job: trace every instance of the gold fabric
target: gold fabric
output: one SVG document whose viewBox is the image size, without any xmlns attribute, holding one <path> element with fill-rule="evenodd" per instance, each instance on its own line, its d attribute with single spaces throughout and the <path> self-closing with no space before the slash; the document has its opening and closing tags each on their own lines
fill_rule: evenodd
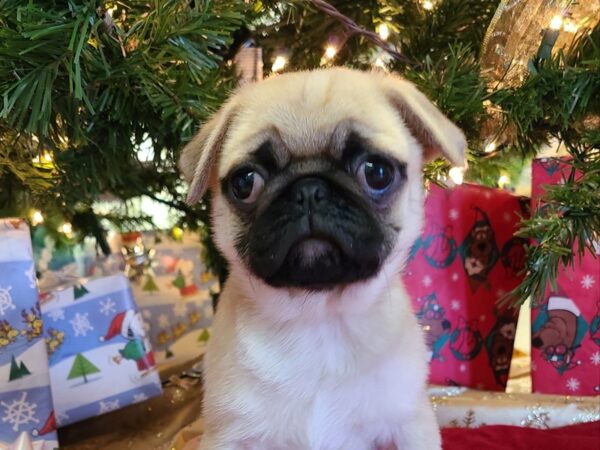
<svg viewBox="0 0 600 450">
<path fill-rule="evenodd" d="M 493 87 L 515 87 L 520 85 L 528 72 L 528 61 L 536 55 L 542 42 L 544 30 L 550 29 L 552 25 L 560 29 L 557 39 L 553 47 L 553 53 L 560 49 L 568 49 L 580 31 L 593 28 L 600 19 L 600 2 L 593 0 L 576 1 L 568 0 L 549 1 L 545 0 L 501 0 L 484 38 L 481 53 L 481 66 L 482 72 Z"/>
<path fill-rule="evenodd" d="M 202 385 L 198 378 L 183 378 L 170 374 L 164 374 L 171 379 L 165 387 L 163 396 L 76 424 L 59 430 L 59 439 L 62 450 L 196 450 L 198 437 L 203 429 L 201 414 Z M 550 428 L 600 420 L 600 397 L 582 397 L 530 394 L 529 357 L 525 355 L 513 360 L 507 393 L 480 391 L 459 387 L 432 386 L 429 391 L 440 425 L 444 427 L 478 427 L 484 425 L 512 425 L 539 428 Z"/>
</svg>

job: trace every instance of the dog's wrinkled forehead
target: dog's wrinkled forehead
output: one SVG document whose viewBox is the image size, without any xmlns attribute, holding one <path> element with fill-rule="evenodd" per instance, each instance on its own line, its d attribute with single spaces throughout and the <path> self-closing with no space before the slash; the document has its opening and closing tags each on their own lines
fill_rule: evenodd
<svg viewBox="0 0 600 450">
<path fill-rule="evenodd" d="M 354 132 L 363 138 L 373 148 L 406 164 L 409 169 L 418 165 L 422 159 L 427 160 L 443 155 L 457 166 L 464 163 L 465 138 L 461 131 L 453 124 L 420 92 L 410 82 L 389 75 L 336 68 L 309 72 L 289 73 L 272 77 L 264 81 L 246 86 L 237 91 L 209 121 L 202 125 L 200 132 L 184 147 L 178 166 L 190 185 L 187 201 L 191 204 L 198 202 L 208 187 L 224 177 L 233 167 L 268 140 L 272 142 L 279 158 L 306 158 L 339 148 L 344 138 Z"/>
<path fill-rule="evenodd" d="M 225 176 L 231 168 L 242 162 L 253 150 L 258 149 L 266 142 L 270 142 L 272 151 L 280 165 L 285 165 L 289 160 L 330 154 L 334 159 L 339 157 L 349 136 L 353 134 L 359 135 L 380 151 L 408 163 L 420 161 L 420 153 L 408 150 L 414 146 L 414 139 L 385 97 L 378 85 L 366 76 L 360 83 L 353 77 L 346 79 L 342 76 L 335 77 L 323 70 L 307 74 L 297 74 L 296 80 L 274 78 L 267 83 L 258 83 L 241 92 L 237 100 L 236 112 L 229 128 L 219 166 L 219 177 Z M 355 95 L 359 89 L 361 96 Z"/>
</svg>

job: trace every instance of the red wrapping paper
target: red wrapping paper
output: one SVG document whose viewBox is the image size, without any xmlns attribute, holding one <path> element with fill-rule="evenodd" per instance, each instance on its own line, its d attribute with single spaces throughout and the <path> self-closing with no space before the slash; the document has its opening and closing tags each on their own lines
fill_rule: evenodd
<svg viewBox="0 0 600 450">
<path fill-rule="evenodd" d="M 532 387 L 534 392 L 553 394 L 580 395 L 600 395 L 600 258 L 588 251 L 581 260 L 576 257 L 574 267 L 559 270 L 556 282 L 557 288 L 555 292 L 548 290 L 545 298 L 537 301 L 532 309 Z M 572 172 L 570 166 L 559 159 L 545 158 L 532 161 L 532 200 L 534 209 L 544 208 L 540 200 L 546 185 L 559 184 Z"/>
<path fill-rule="evenodd" d="M 516 311 L 496 306 L 498 299 L 518 285 L 523 278 L 518 274 L 523 269 L 525 255 L 524 250 L 525 240 L 514 236 L 521 218 L 528 214 L 528 201 L 506 191 L 465 184 L 451 189 L 433 186 L 426 200 L 424 232 L 414 245 L 403 278 L 419 321 L 424 329 L 430 357 L 430 383 L 445 385 L 456 385 L 489 390 L 504 390 L 509 372 L 517 320 Z"/>
<path fill-rule="evenodd" d="M 443 450 L 542 450 L 555 449 L 600 450 L 600 421 L 553 429 L 537 429 L 506 426 L 486 426 L 478 428 L 450 428 L 442 430 Z"/>
</svg>

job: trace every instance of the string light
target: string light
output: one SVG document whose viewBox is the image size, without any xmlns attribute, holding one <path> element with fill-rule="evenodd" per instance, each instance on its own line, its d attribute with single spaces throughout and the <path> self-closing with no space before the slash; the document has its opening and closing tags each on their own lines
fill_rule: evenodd
<svg viewBox="0 0 600 450">
<path fill-rule="evenodd" d="M 39 225 L 40 224 L 44 222 L 44 218 L 42 214 L 39 210 L 34 210 L 31 215 L 31 222 L 33 226 Z"/>
<path fill-rule="evenodd" d="M 498 180 L 498 186 L 501 188 L 503 188 L 510 183 L 510 178 L 506 175 L 501 175 Z"/>
<path fill-rule="evenodd" d="M 45 150 L 40 154 L 32 159 L 32 162 L 38 164 L 51 164 L 53 161 L 53 156 L 49 151 Z"/>
<path fill-rule="evenodd" d="M 378 29 L 378 33 L 381 38 L 381 39 L 386 40 L 388 39 L 390 33 L 389 31 L 389 27 L 384 23 L 383 23 L 379 25 Z"/>
<path fill-rule="evenodd" d="M 555 15 L 551 20 L 550 24 L 550 28 L 553 30 L 560 30 L 562 26 L 563 20 L 562 16 L 558 15 Z"/>
<path fill-rule="evenodd" d="M 59 228 L 59 232 L 61 232 L 68 236 L 69 235 L 71 235 L 73 231 L 73 228 L 71 223 L 65 222 Z"/>
<path fill-rule="evenodd" d="M 284 56 L 280 55 L 275 58 L 275 59 L 272 65 L 271 70 L 271 71 L 275 73 L 280 71 L 283 70 L 287 63 L 287 59 Z"/>
<path fill-rule="evenodd" d="M 448 174 L 452 181 L 457 185 L 459 185 L 463 183 L 464 177 L 464 169 L 463 167 L 455 166 L 456 167 L 452 167 L 449 171 Z"/>
<path fill-rule="evenodd" d="M 484 149 L 485 153 L 491 153 L 495 151 L 496 149 L 496 143 L 493 141 L 487 144 Z"/>
<path fill-rule="evenodd" d="M 325 57 L 328 59 L 333 59 L 335 56 L 337 52 L 337 48 L 332 45 L 328 45 L 326 48 L 325 53 Z"/>
<path fill-rule="evenodd" d="M 113 17 L 114 12 L 118 9 L 118 7 L 117 5 L 113 5 L 113 6 L 107 8 L 107 12 L 110 17 Z"/>
<path fill-rule="evenodd" d="M 434 4 L 433 1 L 429 0 L 424 0 L 422 3 L 422 7 L 426 10 L 431 10 L 434 8 Z"/>
</svg>

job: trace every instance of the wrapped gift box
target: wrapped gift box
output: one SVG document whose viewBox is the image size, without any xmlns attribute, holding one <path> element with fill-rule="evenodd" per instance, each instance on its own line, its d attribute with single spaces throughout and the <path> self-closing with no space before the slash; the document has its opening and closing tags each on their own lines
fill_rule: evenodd
<svg viewBox="0 0 600 450">
<path fill-rule="evenodd" d="M 588 251 L 581 259 L 576 257 L 573 267 L 560 269 L 556 281 L 557 288 L 556 292 L 547 291 L 546 298 L 535 301 L 532 310 L 532 386 L 534 392 L 571 395 L 600 395 L 600 263 L 599 250 L 595 255 Z M 559 184 L 570 175 L 571 167 L 568 163 L 559 159 L 547 158 L 532 161 L 532 192 L 533 206 L 537 209 L 543 208 L 540 199 L 546 185 Z"/>
<path fill-rule="evenodd" d="M 32 239 L 33 253 L 37 271 L 42 284 L 54 282 L 51 280 L 46 280 L 46 276 L 55 274 L 82 277 L 90 276 L 98 257 L 95 239 L 87 237 L 79 243 L 66 238 L 61 242 L 57 242 L 51 233 L 49 233 L 45 225 L 39 225 L 33 228 Z"/>
<path fill-rule="evenodd" d="M 128 238 L 142 239 L 144 247 L 151 250 L 151 257 L 150 269 L 133 283 L 134 296 L 142 309 L 143 316 L 148 326 L 150 338 L 155 351 L 157 364 L 162 369 L 188 362 L 200 356 L 204 351 L 209 336 L 213 313 L 211 292 L 218 289 L 218 284 L 212 275 L 207 272 L 201 258 L 202 248 L 196 236 L 186 234 L 178 241 L 167 236 L 148 233 L 143 236 L 128 236 Z"/>
<path fill-rule="evenodd" d="M 136 306 L 128 280 L 123 274 L 79 281 L 76 285 L 57 289 L 42 295 L 42 313 L 47 325 L 45 335 L 49 353 L 51 383 L 57 423 L 61 426 L 118 409 L 160 394 L 161 386 L 151 347 L 141 315 Z"/>
<path fill-rule="evenodd" d="M 15 442 L 24 431 L 36 449 L 53 449 L 58 447 L 50 387 L 48 364 L 41 317 L 39 306 L 29 229 L 24 221 L 16 219 L 0 219 L 0 447 Z"/>
<path fill-rule="evenodd" d="M 498 300 L 517 286 L 522 279 L 526 241 L 514 236 L 521 218 L 528 213 L 528 202 L 506 191 L 465 184 L 451 189 L 432 186 L 426 201 L 424 232 L 412 249 L 404 276 L 404 280 L 418 319 L 424 330 L 429 349 L 430 369 L 430 382 L 435 384 L 461 386 L 492 390 L 504 390 L 509 372 L 517 319 L 517 311 L 498 307 Z"/>
</svg>

